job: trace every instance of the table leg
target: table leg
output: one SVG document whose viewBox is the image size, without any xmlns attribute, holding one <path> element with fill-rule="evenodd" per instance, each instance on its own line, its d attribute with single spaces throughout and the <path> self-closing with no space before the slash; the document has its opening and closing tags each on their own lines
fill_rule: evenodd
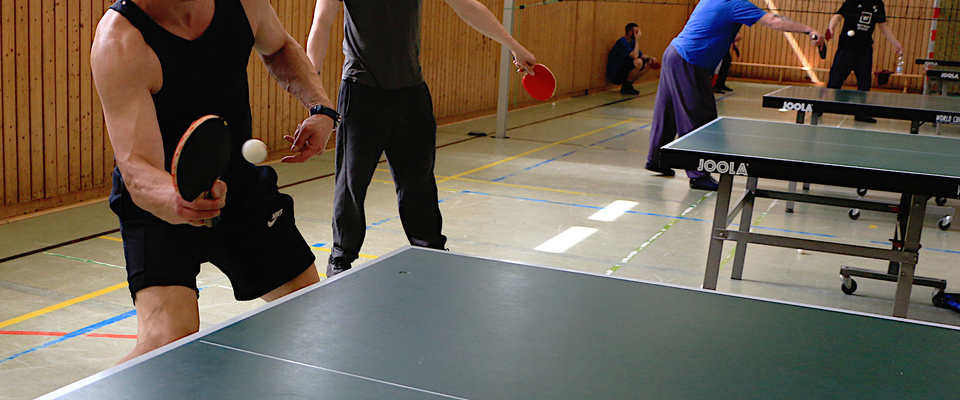
<svg viewBox="0 0 960 400">
<path fill-rule="evenodd" d="M 804 124 L 805 116 L 805 112 L 803 111 L 798 111 L 797 114 L 796 122 L 799 124 Z"/>
<path fill-rule="evenodd" d="M 922 121 L 911 121 L 911 125 L 910 132 L 912 134 L 919 134 L 919 130 L 922 123 Z"/>
<path fill-rule="evenodd" d="M 741 210 L 741 216 L 739 232 L 749 233 L 752 222 L 752 217 L 755 200 L 755 194 L 758 178 L 756 177 L 747 177 L 746 190 L 748 193 L 744 200 L 744 204 Z M 737 280 L 742 280 L 743 265 L 748 242 L 741 238 L 737 243 L 735 252 L 733 268 L 731 274 L 731 278 Z"/>
<path fill-rule="evenodd" d="M 910 209 L 907 216 L 906 230 L 904 232 L 904 244 L 903 251 L 913 253 L 917 253 L 920 247 L 920 240 L 923 221 L 927 202 L 930 196 L 914 195 L 910 195 Z M 900 272 L 898 276 L 897 286 L 894 305 L 893 316 L 906 318 L 914 278 L 916 263 L 904 262 L 900 266 Z"/>
<path fill-rule="evenodd" d="M 788 183 L 788 190 L 786 190 L 790 193 L 796 193 L 797 191 L 797 182 L 791 181 L 789 182 Z M 787 201 L 785 207 L 785 212 L 789 213 L 793 213 L 794 211 L 794 205 L 795 205 L 793 201 Z"/>
<path fill-rule="evenodd" d="M 703 285 L 703 289 L 716 289 L 724 240 L 717 237 L 719 230 L 725 229 L 728 225 L 727 217 L 728 215 L 732 189 L 733 180 L 733 176 L 728 174 L 720 174 L 719 184 L 709 247 Z"/>
</svg>

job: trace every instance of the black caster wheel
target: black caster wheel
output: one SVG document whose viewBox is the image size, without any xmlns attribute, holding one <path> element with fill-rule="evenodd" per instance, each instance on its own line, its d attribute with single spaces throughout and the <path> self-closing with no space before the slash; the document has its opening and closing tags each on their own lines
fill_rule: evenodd
<svg viewBox="0 0 960 400">
<path fill-rule="evenodd" d="M 952 219 L 954 219 L 950 216 L 946 216 L 939 220 L 937 225 L 940 229 L 945 231 L 949 229 L 952 223 Z"/>
<path fill-rule="evenodd" d="M 935 203 L 939 206 L 943 206 L 946 204 L 947 200 L 947 199 L 942 197 L 938 197 L 935 199 Z"/>
<path fill-rule="evenodd" d="M 860 216 L 861 213 L 860 210 L 856 209 L 850 209 L 848 213 L 849 218 L 853 220 L 857 220 Z"/>
<path fill-rule="evenodd" d="M 850 280 L 850 285 L 849 289 L 846 285 L 842 284 L 841 285 L 841 290 L 844 294 L 851 295 L 855 292 L 857 288 L 857 284 L 855 280 L 851 279 Z"/>
<path fill-rule="evenodd" d="M 867 193 L 867 189 L 857 189 L 857 194 L 862 197 L 863 195 L 864 197 Z"/>
</svg>

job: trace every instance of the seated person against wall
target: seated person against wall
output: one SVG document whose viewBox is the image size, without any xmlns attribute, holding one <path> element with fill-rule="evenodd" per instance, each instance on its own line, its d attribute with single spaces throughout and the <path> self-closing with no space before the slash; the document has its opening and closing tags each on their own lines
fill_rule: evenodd
<svg viewBox="0 0 960 400">
<path fill-rule="evenodd" d="M 628 23 L 625 28 L 625 35 L 619 38 L 609 53 L 607 67 L 607 77 L 612 83 L 622 85 L 620 92 L 624 94 L 638 95 L 639 91 L 635 90 L 632 84 L 641 76 L 650 70 L 648 63 L 657 61 L 652 57 L 643 55 L 636 40 L 642 34 L 636 23 Z"/>
</svg>

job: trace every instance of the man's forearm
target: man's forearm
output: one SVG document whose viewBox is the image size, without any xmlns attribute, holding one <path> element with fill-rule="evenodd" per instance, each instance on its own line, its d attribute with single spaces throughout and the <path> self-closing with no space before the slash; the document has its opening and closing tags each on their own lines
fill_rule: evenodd
<svg viewBox="0 0 960 400">
<path fill-rule="evenodd" d="M 312 63 L 316 72 L 322 71 L 326 53 L 329 45 L 331 27 L 337 15 L 336 9 L 321 0 L 317 2 L 315 9 L 314 17 L 308 37 L 306 50 L 307 56 Z"/>
<path fill-rule="evenodd" d="M 448 4 L 452 7 L 459 17 L 476 30 L 488 37 L 501 44 L 506 46 L 512 50 L 518 50 L 519 44 L 505 29 L 492 13 L 484 6 L 480 3 L 474 0 L 447 0 Z"/>
<path fill-rule="evenodd" d="M 770 13 L 763 17 L 759 22 L 763 25 L 776 30 L 787 32 L 812 33 L 814 29 L 804 24 L 792 20 L 787 17 L 777 14 Z"/>
<path fill-rule="evenodd" d="M 280 50 L 273 54 L 261 58 L 270 73 L 286 91 L 290 93 L 306 107 L 321 104 L 329 107 L 333 106 L 324 89 L 320 78 L 301 47 L 291 37 Z"/>
<path fill-rule="evenodd" d="M 831 18 L 829 22 L 828 29 L 832 32 L 836 32 L 837 25 L 841 19 L 841 15 L 837 14 L 836 14 L 831 17 Z"/>
</svg>

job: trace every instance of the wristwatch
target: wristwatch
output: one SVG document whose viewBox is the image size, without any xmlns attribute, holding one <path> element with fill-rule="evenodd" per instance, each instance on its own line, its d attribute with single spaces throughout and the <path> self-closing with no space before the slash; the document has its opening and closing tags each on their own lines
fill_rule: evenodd
<svg viewBox="0 0 960 400">
<path fill-rule="evenodd" d="M 331 118 L 334 121 L 333 128 L 335 131 L 341 123 L 341 117 L 339 113 L 335 110 L 329 107 L 321 105 L 314 105 L 309 109 L 310 116 L 321 114 L 325 115 Z"/>
</svg>

